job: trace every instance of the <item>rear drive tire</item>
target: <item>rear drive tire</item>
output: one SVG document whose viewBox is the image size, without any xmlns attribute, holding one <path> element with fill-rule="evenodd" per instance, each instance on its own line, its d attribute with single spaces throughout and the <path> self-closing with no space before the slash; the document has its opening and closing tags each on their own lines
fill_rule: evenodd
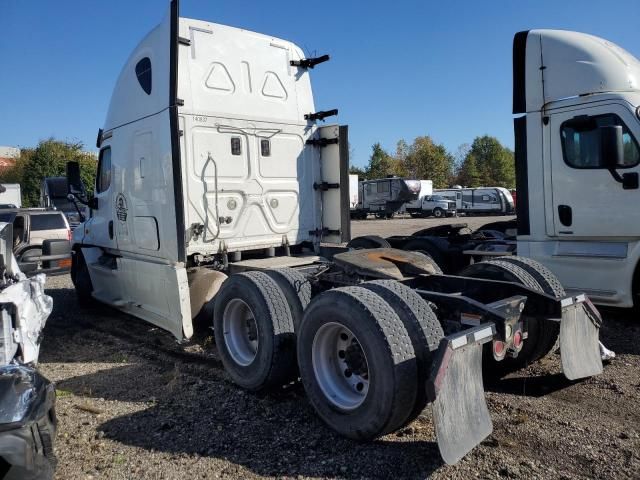
<svg viewBox="0 0 640 480">
<path fill-rule="evenodd" d="M 278 285 L 284 294 L 290 308 L 295 331 L 299 328 L 305 310 L 311 300 L 312 290 L 310 281 L 305 275 L 291 268 L 283 268 L 264 271 L 265 273 L 273 279 Z"/>
<path fill-rule="evenodd" d="M 438 267 L 441 274 L 446 268 L 446 262 L 443 253 L 429 241 L 418 237 L 408 241 L 402 248 L 403 250 L 419 252 L 428 256 L 433 260 Z"/>
<path fill-rule="evenodd" d="M 295 359 L 295 340 L 292 314 L 285 295 L 277 282 L 264 272 L 251 271 L 231 275 L 222 285 L 215 298 L 214 313 L 214 334 L 217 347 L 225 369 L 234 382 L 242 387 L 253 391 L 280 386 L 295 379 L 297 373 Z"/>
<path fill-rule="evenodd" d="M 375 235 L 366 235 L 357 237 L 349 241 L 347 245 L 348 248 L 359 249 L 386 248 L 391 248 L 390 243 L 385 239 L 379 236 Z"/>
<path fill-rule="evenodd" d="M 505 256 L 502 260 L 519 266 L 526 271 L 535 279 L 539 286 L 541 291 L 558 299 L 566 296 L 566 293 L 560 281 L 548 268 L 536 261 L 525 257 L 515 256 Z M 532 356 L 540 359 L 544 358 L 555 351 L 559 345 L 560 324 L 556 322 L 546 322 L 533 319 L 529 321 L 537 323 L 538 334 L 539 338 L 536 349 Z"/>
<path fill-rule="evenodd" d="M 370 290 L 382 297 L 393 309 L 403 323 L 410 337 L 417 361 L 417 392 L 416 399 L 411 413 L 403 425 L 407 425 L 417 418 L 427 405 L 428 400 L 425 386 L 429 376 L 433 358 L 445 334 L 436 315 L 426 301 L 412 289 L 394 280 L 377 280 L 364 283 L 359 286 Z"/>
<path fill-rule="evenodd" d="M 543 357 L 555 343 L 555 339 L 546 352 L 544 351 L 549 342 L 553 325 L 543 325 L 552 323 L 526 317 L 528 338 L 524 340 L 522 348 L 517 358 L 507 357 L 499 362 L 492 362 L 497 368 L 497 373 L 503 373 L 520 368 L 536 361 Z M 515 282 L 537 291 L 543 291 L 536 278 L 518 264 L 508 262 L 503 259 L 489 260 L 470 265 L 460 272 L 460 276 Z M 504 372 L 500 370 L 504 367 Z"/>
<path fill-rule="evenodd" d="M 435 274 L 443 274 L 443 271 L 433 258 L 428 252 L 420 250 L 415 250 L 412 252 L 422 256 L 432 265 Z"/>
<path fill-rule="evenodd" d="M 395 430 L 404 424 L 414 408 L 417 391 L 417 369 L 416 358 L 409 335 L 405 327 L 389 304 L 369 289 L 358 287 L 344 287 L 326 291 L 313 299 L 305 313 L 297 339 L 298 363 L 303 384 L 310 402 L 320 417 L 328 426 L 345 437 L 361 440 L 370 440 Z"/>
</svg>

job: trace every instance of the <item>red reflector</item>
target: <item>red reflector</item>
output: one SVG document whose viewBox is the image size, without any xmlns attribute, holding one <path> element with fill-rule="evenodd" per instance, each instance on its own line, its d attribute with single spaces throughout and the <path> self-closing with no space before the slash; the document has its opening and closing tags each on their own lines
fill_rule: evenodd
<svg viewBox="0 0 640 480">
<path fill-rule="evenodd" d="M 522 342 L 522 334 L 520 330 L 518 330 L 514 335 L 513 343 L 516 348 L 519 348 Z"/>
</svg>

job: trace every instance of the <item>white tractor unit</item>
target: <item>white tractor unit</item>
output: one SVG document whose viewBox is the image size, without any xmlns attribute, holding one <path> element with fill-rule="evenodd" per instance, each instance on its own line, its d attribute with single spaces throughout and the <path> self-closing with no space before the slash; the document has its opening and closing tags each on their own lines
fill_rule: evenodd
<svg viewBox="0 0 640 480">
<path fill-rule="evenodd" d="M 616 45 L 606 40 L 582 33 L 552 30 L 532 30 L 515 34 L 513 53 L 513 113 L 519 116 L 514 118 L 517 201 L 516 207 L 517 219 L 510 222 L 493 222 L 474 232 L 469 232 L 464 223 L 423 229 L 409 236 L 395 236 L 385 239 L 352 239 L 354 243 L 422 251 L 431 255 L 446 273 L 459 273 L 474 260 L 505 255 L 517 255 L 538 261 L 559 278 L 567 292 L 575 294 L 586 293 L 595 304 L 627 308 L 640 305 L 640 228 L 635 220 L 637 216 L 636 202 L 639 197 L 640 147 L 640 61 Z M 440 192 L 453 197 L 462 206 L 465 191 L 460 188 Z M 509 192 L 502 189 L 508 205 L 513 205 Z"/>
<path fill-rule="evenodd" d="M 342 246 L 350 237 L 347 127 L 317 123 L 337 110 L 315 111 L 309 71 L 329 57 L 305 58 L 299 47 L 285 40 L 222 25 L 179 17 L 177 0 L 173 0 L 165 20 L 142 40 L 123 68 L 115 88 L 104 127 L 98 135 L 99 163 L 94 198 L 84 198 L 77 164 L 68 164 L 69 193 L 88 205 L 91 215 L 74 231 L 72 278 L 80 301 L 98 300 L 163 328 L 180 340 L 192 337 L 194 316 L 200 315 L 213 324 L 217 348 L 228 375 L 240 386 L 252 390 L 278 387 L 301 378 L 311 404 L 328 426 L 347 437 L 366 441 L 403 428 L 431 403 L 438 444 L 445 462 L 455 463 L 493 431 L 483 391 L 482 355 L 491 360 L 486 368 L 498 370 L 523 366 L 551 352 L 559 337 L 564 375 L 573 380 L 602 372 L 598 343 L 600 316 L 584 295 L 567 297 L 553 276 L 536 263 L 516 257 L 477 264 L 472 276 L 445 276 L 428 255 L 389 248 L 352 249 Z"/>
</svg>

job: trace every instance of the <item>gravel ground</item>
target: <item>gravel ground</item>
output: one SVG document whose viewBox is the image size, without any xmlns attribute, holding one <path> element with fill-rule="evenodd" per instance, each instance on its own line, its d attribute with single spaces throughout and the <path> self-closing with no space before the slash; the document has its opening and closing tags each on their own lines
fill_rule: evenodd
<svg viewBox="0 0 640 480">
<path fill-rule="evenodd" d="M 317 419 L 299 384 L 268 394 L 249 394 L 232 385 L 221 366 L 210 331 L 203 325 L 191 342 L 178 345 L 170 335 L 141 321 L 103 306 L 79 309 L 68 275 L 48 278 L 48 292 L 54 299 L 54 310 L 45 329 L 39 368 L 56 384 L 58 397 L 57 478 L 147 478 L 151 479 L 208 478 L 490 478 L 638 478 L 640 467 L 640 325 L 628 312 L 604 312 L 606 322 L 600 336 L 619 355 L 599 377 L 571 383 L 562 376 L 557 355 L 505 379 L 486 385 L 488 401 L 494 424 L 494 433 L 456 466 L 445 466 L 439 458 L 429 411 L 405 429 L 368 444 L 353 442 L 337 436 Z M 353 233 L 399 234 L 434 224 L 435 220 L 354 221 Z M 475 226 L 498 218 L 470 218 Z"/>
</svg>

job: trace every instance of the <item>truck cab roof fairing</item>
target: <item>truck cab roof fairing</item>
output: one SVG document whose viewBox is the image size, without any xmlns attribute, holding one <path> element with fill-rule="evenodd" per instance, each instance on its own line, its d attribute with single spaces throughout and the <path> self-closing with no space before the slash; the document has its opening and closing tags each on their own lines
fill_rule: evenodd
<svg viewBox="0 0 640 480">
<path fill-rule="evenodd" d="M 117 127 L 163 111 L 170 106 L 170 78 L 171 62 L 170 53 L 171 23 L 171 14 L 168 12 L 160 24 L 148 33 L 135 48 L 127 60 L 118 78 L 112 94 L 107 115 L 103 129 L 106 132 Z M 151 71 L 151 92 L 147 94 L 139 80 L 136 68 L 145 58 L 149 59 Z"/>
<path fill-rule="evenodd" d="M 180 113 L 221 117 L 229 116 L 260 121 L 308 125 L 309 121 L 304 116 L 315 111 L 309 71 L 289 63 L 304 58 L 304 52 L 291 41 L 235 27 L 195 19 L 180 17 L 179 22 L 179 36 L 189 45 L 181 47 L 178 82 L 178 96 L 184 103 L 180 108 Z"/>
<path fill-rule="evenodd" d="M 519 32 L 514 38 L 514 95 L 513 114 L 522 113 L 541 110 L 545 104 L 566 98 L 583 95 L 610 92 L 640 91 L 640 61 L 620 47 L 602 38 L 582 33 L 558 30 L 532 30 L 528 32 Z"/>
</svg>

